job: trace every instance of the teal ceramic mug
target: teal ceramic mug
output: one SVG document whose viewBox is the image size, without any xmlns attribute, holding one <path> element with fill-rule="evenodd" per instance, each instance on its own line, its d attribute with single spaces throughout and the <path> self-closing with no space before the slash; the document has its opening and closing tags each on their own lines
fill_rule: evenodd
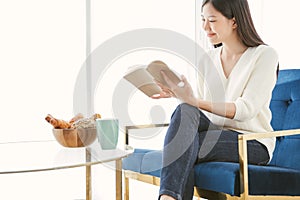
<svg viewBox="0 0 300 200">
<path fill-rule="evenodd" d="M 119 129 L 119 123 L 118 119 L 96 119 L 96 125 L 98 141 L 99 141 L 101 148 L 106 150 L 109 149 L 116 149 L 117 143 L 118 143 Z"/>
</svg>

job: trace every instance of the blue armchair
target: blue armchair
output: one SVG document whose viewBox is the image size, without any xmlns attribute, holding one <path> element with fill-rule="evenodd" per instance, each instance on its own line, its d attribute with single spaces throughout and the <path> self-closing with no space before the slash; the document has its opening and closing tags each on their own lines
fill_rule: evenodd
<svg viewBox="0 0 300 200">
<path fill-rule="evenodd" d="M 288 70 L 280 70 L 276 86 L 273 91 L 272 100 L 270 106 L 272 113 L 272 125 L 275 131 L 270 133 L 259 133 L 248 135 L 241 135 L 239 138 L 239 153 L 240 163 L 218 162 L 212 162 L 202 163 L 195 166 L 195 196 L 201 197 L 214 200 L 221 199 L 285 199 L 300 199 L 300 69 L 290 69 Z M 159 185 L 160 168 L 162 164 L 162 152 L 158 150 L 144 149 L 135 149 L 134 153 L 127 158 L 123 160 L 123 165 L 125 180 L 125 200 L 129 200 L 129 180 L 130 178 L 157 185 Z M 277 137 L 276 146 L 272 160 L 267 166 L 248 165 L 247 158 L 247 141 L 266 137 Z M 129 130 L 134 129 L 161 127 L 168 126 L 168 124 L 149 125 L 131 126 L 126 127 L 126 142 L 128 145 L 129 139 Z"/>
</svg>

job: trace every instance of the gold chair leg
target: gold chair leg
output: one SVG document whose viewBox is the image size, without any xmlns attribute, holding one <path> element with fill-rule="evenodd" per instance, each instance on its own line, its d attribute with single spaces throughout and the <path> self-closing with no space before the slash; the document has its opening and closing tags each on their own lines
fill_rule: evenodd
<svg viewBox="0 0 300 200">
<path fill-rule="evenodd" d="M 87 165 L 86 166 L 86 200 L 91 200 L 92 198 L 92 188 L 91 183 L 92 185 L 91 174 L 91 165 L 89 164 Z M 91 158 L 90 149 L 86 148 L 86 161 L 87 163 L 91 161 Z"/>
<path fill-rule="evenodd" d="M 129 178 L 125 177 L 125 189 L 124 200 L 129 200 Z"/>
<path fill-rule="evenodd" d="M 122 161 L 123 160 L 120 159 L 116 160 L 116 200 L 122 200 Z"/>
<path fill-rule="evenodd" d="M 92 191 L 91 186 L 92 188 L 91 183 L 91 165 L 87 165 L 86 168 L 86 200 L 91 200 L 92 198 Z"/>
</svg>

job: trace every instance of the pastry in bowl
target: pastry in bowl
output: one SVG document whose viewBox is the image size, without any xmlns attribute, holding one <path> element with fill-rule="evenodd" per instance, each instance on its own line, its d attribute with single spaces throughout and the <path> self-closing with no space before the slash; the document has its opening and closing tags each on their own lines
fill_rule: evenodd
<svg viewBox="0 0 300 200">
<path fill-rule="evenodd" d="M 96 128 L 77 128 L 75 129 L 72 128 L 68 129 L 53 129 L 53 134 L 58 143 L 65 147 L 84 147 L 88 146 L 94 142 L 96 140 L 97 136 L 96 132 Z"/>
<path fill-rule="evenodd" d="M 97 133 L 96 129 L 95 124 L 96 119 L 101 118 L 101 114 L 95 114 L 92 116 L 88 118 L 84 118 L 83 114 L 78 114 L 68 121 L 58 119 L 49 114 L 45 117 L 45 120 L 53 126 L 53 130 L 52 131 L 55 138 L 58 142 L 60 144 L 65 147 L 84 147 L 88 146 L 93 143 L 96 139 L 97 137 Z"/>
</svg>

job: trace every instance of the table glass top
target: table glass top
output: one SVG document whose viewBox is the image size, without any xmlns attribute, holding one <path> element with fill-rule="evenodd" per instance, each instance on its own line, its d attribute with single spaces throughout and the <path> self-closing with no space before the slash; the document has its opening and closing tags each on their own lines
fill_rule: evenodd
<svg viewBox="0 0 300 200">
<path fill-rule="evenodd" d="M 94 142 L 93 144 L 86 148 L 83 147 L 79 148 L 67 148 L 62 146 L 55 141 L 31 141 L 29 142 L 25 142 L 3 143 L 0 144 L 0 156 L 1 160 L 0 169 L 0 174 L 29 172 L 51 170 L 84 166 L 91 165 L 108 162 L 123 158 L 129 155 L 133 150 L 124 150 L 120 149 L 110 150 L 102 150 L 98 142 Z"/>
</svg>

